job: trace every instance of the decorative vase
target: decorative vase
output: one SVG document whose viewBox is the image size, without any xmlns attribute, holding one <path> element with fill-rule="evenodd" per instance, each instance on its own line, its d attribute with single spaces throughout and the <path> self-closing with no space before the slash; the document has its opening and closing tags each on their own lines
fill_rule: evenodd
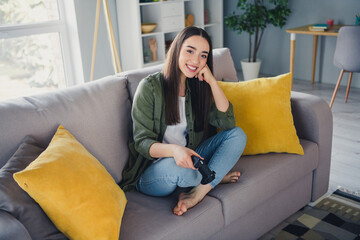
<svg viewBox="0 0 360 240">
<path fill-rule="evenodd" d="M 241 63 L 244 79 L 245 81 L 248 80 L 254 79 L 258 77 L 261 64 L 261 60 L 260 59 L 256 59 L 256 62 L 249 62 L 248 59 L 243 59 L 242 61 L 241 59 Z"/>
</svg>

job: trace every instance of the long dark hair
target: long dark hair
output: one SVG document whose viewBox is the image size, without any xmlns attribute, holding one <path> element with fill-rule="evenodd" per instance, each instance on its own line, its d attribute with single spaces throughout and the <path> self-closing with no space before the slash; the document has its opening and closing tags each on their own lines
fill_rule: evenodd
<svg viewBox="0 0 360 240">
<path fill-rule="evenodd" d="M 182 30 L 175 38 L 168 51 L 163 71 L 164 79 L 164 91 L 165 103 L 166 125 L 174 125 L 180 121 L 178 103 L 178 97 L 180 77 L 181 71 L 179 67 L 179 56 L 181 48 L 185 40 L 193 36 L 200 36 L 206 39 L 210 46 L 207 62 L 209 68 L 213 73 L 213 65 L 212 44 L 211 39 L 204 29 L 193 27 L 187 27 Z M 212 93 L 209 85 L 204 81 L 200 81 L 197 79 L 187 79 L 191 93 L 192 110 L 195 117 L 194 126 L 196 132 L 204 131 L 204 137 L 207 137 L 213 133 L 213 129 L 210 130 L 208 123 L 208 119 L 212 98 Z"/>
</svg>

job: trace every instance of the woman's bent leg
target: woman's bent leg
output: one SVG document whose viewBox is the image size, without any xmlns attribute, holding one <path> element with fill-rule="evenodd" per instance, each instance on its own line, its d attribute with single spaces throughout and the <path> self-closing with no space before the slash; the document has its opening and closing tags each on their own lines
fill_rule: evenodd
<svg viewBox="0 0 360 240">
<path fill-rule="evenodd" d="M 246 135 L 241 128 L 235 127 L 233 129 L 221 132 L 203 142 L 195 151 L 207 161 L 210 169 L 216 172 L 214 180 L 209 184 L 213 187 L 220 183 L 224 177 L 233 167 L 236 163 L 240 157 L 245 147 L 247 138 Z"/>
<path fill-rule="evenodd" d="M 170 194 L 175 190 L 177 186 L 182 187 L 194 187 L 200 184 L 202 177 L 200 173 L 196 170 L 180 167 L 176 164 L 174 158 L 162 158 L 148 167 L 145 171 L 141 176 L 139 181 L 137 185 L 137 189 L 141 192 L 148 195 L 155 196 L 166 196 Z"/>
<path fill-rule="evenodd" d="M 183 215 L 188 209 L 193 207 L 204 198 L 206 194 L 224 178 L 224 177 L 231 169 L 239 159 L 245 147 L 246 141 L 246 135 L 241 129 L 236 127 L 236 128 L 227 131 L 223 131 L 205 141 L 195 150 L 200 156 L 204 157 L 206 162 L 208 162 L 209 168 L 216 171 L 216 178 L 209 184 L 204 185 L 200 184 L 187 193 L 181 193 L 179 196 L 179 200 L 173 211 L 177 215 Z"/>
</svg>

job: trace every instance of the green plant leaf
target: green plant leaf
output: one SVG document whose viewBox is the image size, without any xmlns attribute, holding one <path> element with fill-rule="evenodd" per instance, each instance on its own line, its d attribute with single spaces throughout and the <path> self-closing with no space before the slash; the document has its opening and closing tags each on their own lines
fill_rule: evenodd
<svg viewBox="0 0 360 240">
<path fill-rule="evenodd" d="M 254 50 L 249 52 L 249 60 L 251 57 L 251 53 L 252 51 L 255 58 L 261 42 L 262 36 L 264 31 L 268 25 L 272 25 L 276 27 L 283 27 L 286 23 L 287 17 L 290 15 L 291 11 L 288 7 L 288 0 L 238 0 L 237 4 L 237 8 L 238 12 L 233 12 L 233 14 L 229 16 L 225 16 L 225 25 L 231 30 L 236 32 L 240 34 L 244 32 L 250 34 L 250 44 Z M 251 35 L 255 35 L 255 39 L 251 39 Z M 251 43 L 257 39 L 257 42 Z"/>
</svg>

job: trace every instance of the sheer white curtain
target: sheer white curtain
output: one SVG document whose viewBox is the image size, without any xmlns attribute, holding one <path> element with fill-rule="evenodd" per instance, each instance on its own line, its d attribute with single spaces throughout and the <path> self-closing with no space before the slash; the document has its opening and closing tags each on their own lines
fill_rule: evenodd
<svg viewBox="0 0 360 240">
<path fill-rule="evenodd" d="M 61 0 L 12 0 L 10 1 L 0 0 L 0 100 L 4 99 L 47 91 L 58 88 L 63 88 L 84 82 L 82 63 L 81 59 L 75 12 L 74 2 L 70 0 L 65 1 Z"/>
</svg>

